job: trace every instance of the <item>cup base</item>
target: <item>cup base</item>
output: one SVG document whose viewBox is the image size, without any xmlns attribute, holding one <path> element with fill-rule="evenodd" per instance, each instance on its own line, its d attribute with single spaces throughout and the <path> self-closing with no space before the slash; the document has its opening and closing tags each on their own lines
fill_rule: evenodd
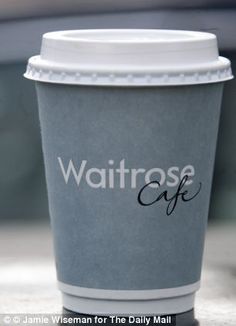
<svg viewBox="0 0 236 326">
<path fill-rule="evenodd" d="M 109 316 L 111 315 L 128 316 L 132 315 L 133 316 L 145 315 L 148 316 L 161 315 L 176 314 L 188 311 L 192 309 L 194 305 L 195 293 L 192 293 L 180 296 L 170 298 L 166 298 L 147 300 L 115 300 L 105 299 L 89 298 L 81 297 L 73 295 L 66 293 L 62 293 L 63 305 L 66 309 L 79 313 L 91 315 Z"/>
</svg>

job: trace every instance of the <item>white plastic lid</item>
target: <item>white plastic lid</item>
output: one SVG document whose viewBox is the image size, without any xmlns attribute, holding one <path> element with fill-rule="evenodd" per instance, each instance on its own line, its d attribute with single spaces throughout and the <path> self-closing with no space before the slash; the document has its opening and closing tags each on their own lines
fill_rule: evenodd
<svg viewBox="0 0 236 326">
<path fill-rule="evenodd" d="M 25 76 L 27 78 L 43 82 L 67 84 L 100 85 L 140 86 L 145 85 L 184 85 L 210 83 L 225 81 L 233 78 L 229 60 L 219 56 L 216 36 L 210 33 L 176 30 L 120 29 L 105 29 L 103 30 L 72 30 L 47 33 L 43 35 L 41 54 L 30 58 Z"/>
</svg>

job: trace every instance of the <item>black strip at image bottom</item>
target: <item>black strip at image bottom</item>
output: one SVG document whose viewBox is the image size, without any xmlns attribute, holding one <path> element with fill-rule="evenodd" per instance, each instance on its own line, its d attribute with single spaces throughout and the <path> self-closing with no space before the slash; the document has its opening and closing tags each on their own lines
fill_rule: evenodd
<svg viewBox="0 0 236 326">
<path fill-rule="evenodd" d="M 74 326 L 75 325 L 97 325 L 95 326 L 103 325 L 107 325 L 111 326 L 112 325 L 117 326 L 128 325 L 151 326 L 155 325 L 178 326 L 200 326 L 199 322 L 195 318 L 194 309 L 183 313 L 173 315 L 159 316 L 131 316 L 127 317 L 110 315 L 112 316 L 97 316 L 81 314 L 73 312 L 63 308 L 61 321 L 60 321 L 57 326 L 68 325 L 68 319 L 70 319 L 70 325 Z"/>
</svg>

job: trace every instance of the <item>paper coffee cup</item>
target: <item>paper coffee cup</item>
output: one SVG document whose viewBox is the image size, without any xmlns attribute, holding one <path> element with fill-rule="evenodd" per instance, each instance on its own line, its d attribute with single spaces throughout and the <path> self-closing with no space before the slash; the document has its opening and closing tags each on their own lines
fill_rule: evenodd
<svg viewBox="0 0 236 326">
<path fill-rule="evenodd" d="M 80 313 L 106 315 L 150 315 L 179 313 L 193 309 L 194 295 L 199 287 L 205 231 L 206 227 L 223 86 L 223 82 L 232 78 L 229 60 L 218 56 L 216 37 L 212 34 L 186 31 L 154 30 L 82 30 L 47 33 L 43 37 L 41 55 L 30 59 L 25 77 L 36 81 L 50 211 L 54 242 L 59 287 L 63 294 L 63 304 L 66 308 Z"/>
</svg>

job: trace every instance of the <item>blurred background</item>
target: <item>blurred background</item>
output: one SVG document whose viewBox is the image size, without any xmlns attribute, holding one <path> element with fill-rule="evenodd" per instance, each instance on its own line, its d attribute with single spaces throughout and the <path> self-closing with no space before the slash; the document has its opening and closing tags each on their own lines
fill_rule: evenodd
<svg viewBox="0 0 236 326">
<path fill-rule="evenodd" d="M 182 29 L 213 32 L 217 35 L 221 54 L 231 60 L 234 76 L 236 72 L 236 1 L 232 0 L 112 0 L 53 0 L 0 0 L 0 289 L 0 313 L 23 312 L 59 312 L 61 308 L 59 293 L 56 289 L 56 280 L 49 224 L 49 219 L 36 96 L 34 87 L 34 83 L 23 78 L 28 58 L 39 53 L 42 33 L 55 30 L 91 28 L 145 28 Z M 230 227 L 236 218 L 236 79 L 226 83 L 224 93 L 209 217 L 211 224 L 207 234 L 202 286 L 196 305 L 197 315 L 203 325 L 211 326 L 236 325 L 236 285 L 235 281 L 236 271 L 236 243 L 235 228 Z"/>
</svg>

